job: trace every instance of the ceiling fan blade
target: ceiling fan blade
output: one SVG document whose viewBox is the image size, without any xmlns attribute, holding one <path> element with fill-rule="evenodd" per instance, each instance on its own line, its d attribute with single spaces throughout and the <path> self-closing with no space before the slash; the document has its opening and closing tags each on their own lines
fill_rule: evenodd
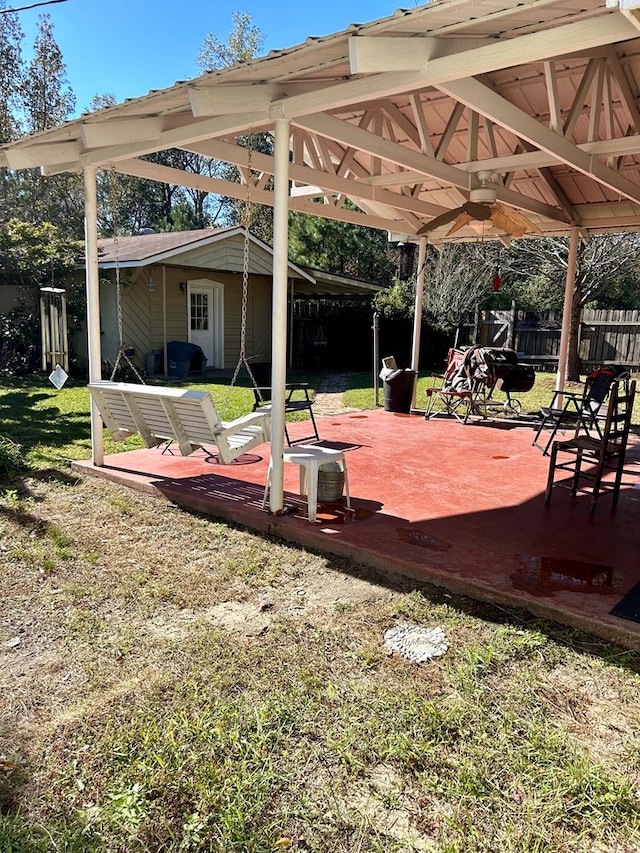
<svg viewBox="0 0 640 853">
<path fill-rule="evenodd" d="M 463 209 L 459 207 L 437 216 L 416 232 L 418 236 L 428 233 L 455 220 Z"/>
<path fill-rule="evenodd" d="M 467 201 L 462 206 L 463 210 L 468 214 L 470 218 L 480 221 L 483 221 L 491 219 L 492 210 L 492 206 L 479 202 Z"/>
<path fill-rule="evenodd" d="M 520 237 L 527 233 L 533 233 L 538 235 L 542 235 L 542 231 L 532 222 L 517 210 L 499 203 L 495 203 L 491 215 L 491 219 L 494 225 L 498 228 L 513 236 Z"/>
<path fill-rule="evenodd" d="M 455 233 L 464 227 L 472 221 L 473 221 L 474 217 L 464 211 L 460 213 L 451 229 L 448 232 L 446 236 L 448 237 Z"/>
</svg>

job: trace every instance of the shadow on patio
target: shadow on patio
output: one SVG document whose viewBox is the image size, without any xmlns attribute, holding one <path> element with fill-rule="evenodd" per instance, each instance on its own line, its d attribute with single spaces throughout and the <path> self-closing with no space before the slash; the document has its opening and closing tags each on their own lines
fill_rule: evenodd
<svg viewBox="0 0 640 853">
<path fill-rule="evenodd" d="M 221 466 L 201 450 L 186 458 L 156 449 L 132 451 L 107 457 L 103 469 L 79 462 L 81 471 L 108 478 L 188 507 L 308 547 L 354 559 L 384 572 L 409 577 L 478 600 L 519 608 L 627 646 L 640 648 L 640 623 L 610 615 L 611 608 L 640 580 L 640 492 L 632 487 L 640 478 L 640 442 L 633 438 L 625 467 L 630 470 L 615 513 L 611 512 L 610 496 L 601 497 L 594 517 L 589 517 L 589 497 L 574 500 L 563 490 L 554 495 L 550 509 L 543 505 L 549 460 L 531 445 L 533 434 L 531 427 L 493 422 L 461 423 L 444 419 L 430 420 L 378 410 L 330 417 L 318 421 L 323 442 L 346 451 L 354 514 L 332 505 L 322 506 L 316 524 L 306 522 L 304 501 L 298 494 L 298 467 L 285 464 L 285 504 L 290 511 L 276 518 L 261 508 L 270 449 L 266 446 L 229 466 Z M 293 423 L 291 433 L 306 426 Z"/>
</svg>

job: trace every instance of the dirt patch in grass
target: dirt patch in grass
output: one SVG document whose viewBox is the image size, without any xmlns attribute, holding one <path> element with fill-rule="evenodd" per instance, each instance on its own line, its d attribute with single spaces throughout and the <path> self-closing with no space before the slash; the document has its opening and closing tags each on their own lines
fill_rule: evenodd
<svg viewBox="0 0 640 853">
<path fill-rule="evenodd" d="M 398 580 L 381 578 L 354 562 L 315 554 L 178 508 L 98 479 L 28 479 L 24 492 L 5 490 L 0 498 L 0 557 L 3 585 L 0 631 L 0 849 L 109 851 L 272 850 L 359 851 L 632 851 L 640 848 L 640 767 L 637 656 L 556 628 Z M 417 665 L 383 648 L 385 630 L 406 621 L 445 630 L 451 646 L 444 658 Z"/>
</svg>

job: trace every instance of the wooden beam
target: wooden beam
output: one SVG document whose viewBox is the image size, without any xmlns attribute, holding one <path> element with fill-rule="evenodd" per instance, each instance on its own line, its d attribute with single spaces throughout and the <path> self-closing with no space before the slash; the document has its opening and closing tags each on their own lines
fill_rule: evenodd
<svg viewBox="0 0 640 853">
<path fill-rule="evenodd" d="M 265 83 L 257 83 L 250 85 L 214 85 L 210 86 L 196 85 L 189 87 L 188 92 L 192 112 L 194 116 L 206 116 L 236 114 L 246 112 L 262 112 L 266 119 L 271 102 L 274 98 L 274 89 L 272 85 Z"/>
<path fill-rule="evenodd" d="M 561 132 L 562 124 L 560 102 L 557 84 L 557 76 L 554 63 L 548 61 L 544 63 L 544 68 L 550 115 L 550 129 L 556 132 Z"/>
<path fill-rule="evenodd" d="M 398 165 L 421 172 L 446 184 L 466 190 L 470 189 L 469 176 L 454 167 L 398 144 L 379 138 L 373 133 L 363 130 L 332 116 L 324 115 L 304 116 L 296 120 L 295 124 L 313 132 L 326 136 L 354 148 L 382 158 Z"/>
<path fill-rule="evenodd" d="M 143 160 L 133 159 L 119 161 L 113 165 L 116 172 L 156 181 L 188 187 L 206 192 L 210 192 L 246 201 L 247 197 L 247 188 L 241 184 L 191 173 Z M 364 215 L 356 211 L 320 204 L 304 199 L 290 199 L 290 209 L 296 211 L 331 219 L 389 231 L 406 230 L 398 224 L 404 220 Z M 251 202 L 272 206 L 274 202 L 273 194 L 270 190 L 251 190 Z"/>
<path fill-rule="evenodd" d="M 96 119 L 83 121 L 81 125 L 81 131 L 83 142 L 85 148 L 98 148 L 111 145 L 159 140 L 163 127 L 162 119 L 158 117 L 141 118 L 114 119 L 104 122 Z"/>
<path fill-rule="evenodd" d="M 31 168 L 36 168 L 40 166 L 49 166 L 61 162 L 72 162 L 81 154 L 81 146 L 75 142 L 61 142 L 53 143 L 44 141 L 40 143 L 35 143 L 29 147 L 13 147 L 5 149 L 4 153 L 8 168 L 17 170 Z"/>
<path fill-rule="evenodd" d="M 427 63 L 441 48 L 441 40 L 431 37 L 370 37 L 356 36 L 349 39 L 349 55 L 351 74 L 363 74 L 423 69 Z"/>
<path fill-rule="evenodd" d="M 531 143 L 537 148 L 553 155 L 558 161 L 563 162 L 601 184 L 635 202 L 640 202 L 640 186 L 604 165 L 594 156 L 587 154 L 578 147 L 549 129 L 532 117 L 477 80 L 469 79 L 450 82 L 438 87 L 448 95 L 479 110 L 485 116 L 513 133 L 516 137 L 524 139 Z"/>
</svg>

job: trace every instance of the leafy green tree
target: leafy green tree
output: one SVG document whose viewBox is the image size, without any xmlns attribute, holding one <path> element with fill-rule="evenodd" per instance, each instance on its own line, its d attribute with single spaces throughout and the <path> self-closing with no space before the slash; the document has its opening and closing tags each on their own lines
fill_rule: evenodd
<svg viewBox="0 0 640 853">
<path fill-rule="evenodd" d="M 56 226 L 48 222 L 40 223 L 36 225 L 15 219 L 11 219 L 0 227 L 0 283 L 16 285 L 30 292 L 37 288 L 64 278 L 76 269 L 79 260 L 83 254 L 83 243 L 68 237 Z"/>
<path fill-rule="evenodd" d="M 412 280 L 404 280 L 396 278 L 389 287 L 375 295 L 374 300 L 375 311 L 390 319 L 402 318 L 409 319 L 413 317 L 415 306 L 415 294 L 416 282 Z"/>
<path fill-rule="evenodd" d="M 197 58 L 198 65 L 204 71 L 210 71 L 220 69 L 254 58 L 260 51 L 264 44 L 265 36 L 263 32 L 252 24 L 252 17 L 250 13 L 242 13 L 237 11 L 232 14 L 233 25 L 226 42 L 221 42 L 217 36 L 210 32 L 205 38 Z"/>
<path fill-rule="evenodd" d="M 38 301 L 39 288 L 46 285 L 51 286 L 64 279 L 71 310 L 69 316 L 71 326 L 83 315 L 84 301 L 84 290 L 81 278 L 70 275 L 75 271 L 83 251 L 82 243 L 65 236 L 60 229 L 50 223 L 33 224 L 13 219 L 0 226 L 0 286 L 15 285 L 21 290 L 21 296 L 16 307 L 5 315 L 0 315 L 0 375 L 13 375 L 37 369 L 40 328 Z"/>
</svg>

